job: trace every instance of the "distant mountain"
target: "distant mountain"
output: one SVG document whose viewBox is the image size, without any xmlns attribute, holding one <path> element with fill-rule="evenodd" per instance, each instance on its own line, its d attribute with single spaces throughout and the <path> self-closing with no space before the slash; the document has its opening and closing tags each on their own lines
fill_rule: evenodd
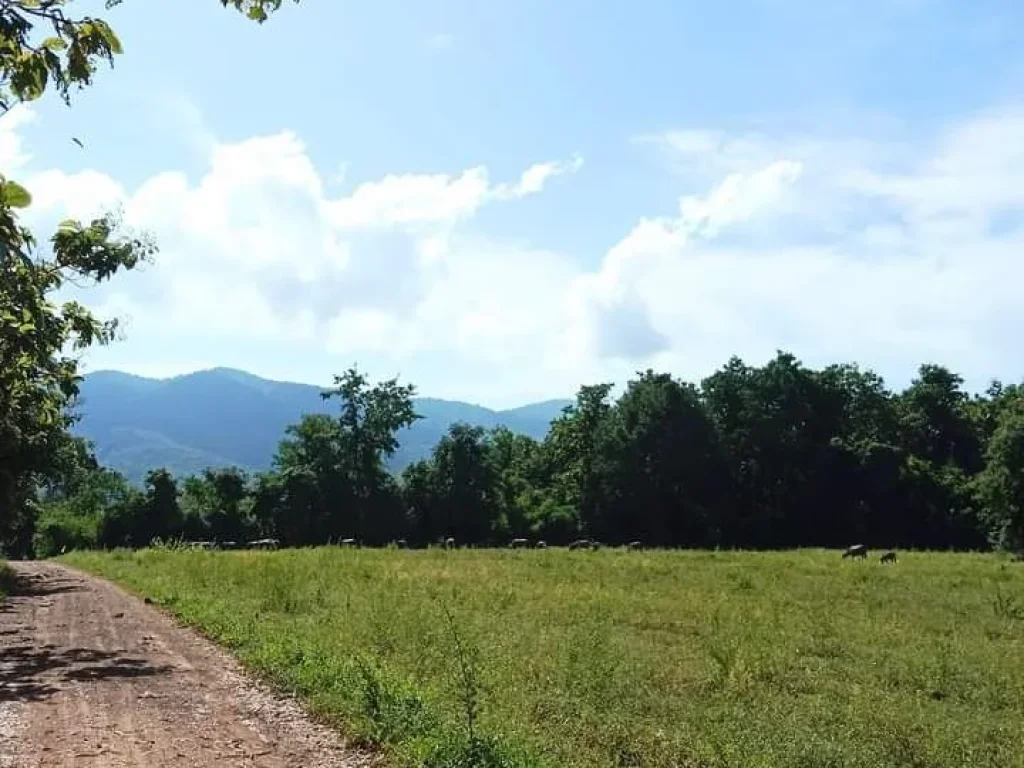
<svg viewBox="0 0 1024 768">
<path fill-rule="evenodd" d="M 308 413 L 337 413 L 337 403 L 326 402 L 319 396 L 323 388 L 304 384 L 270 381 L 242 371 L 220 368 L 167 379 L 151 379 L 114 371 L 99 371 L 84 377 L 78 410 L 82 417 L 74 432 L 94 442 L 99 461 L 139 482 L 151 468 L 165 467 L 179 475 L 192 474 L 207 467 L 236 466 L 249 470 L 267 469 L 286 428 Z M 395 471 L 427 455 L 452 423 L 460 421 L 489 428 L 501 425 L 519 433 L 542 439 L 551 422 L 570 401 L 551 400 L 501 412 L 466 403 L 419 397 L 414 404 L 424 418 L 399 434 L 400 447 L 390 464 Z"/>
</svg>

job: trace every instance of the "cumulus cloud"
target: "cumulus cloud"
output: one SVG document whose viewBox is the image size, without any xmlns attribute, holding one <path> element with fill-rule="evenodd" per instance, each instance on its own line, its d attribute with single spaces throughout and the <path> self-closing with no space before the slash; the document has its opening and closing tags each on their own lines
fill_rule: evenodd
<svg viewBox="0 0 1024 768">
<path fill-rule="evenodd" d="M 312 162 L 299 137 L 288 132 L 231 143 L 211 143 L 206 171 L 198 179 L 170 170 L 128 190 L 98 169 L 74 174 L 37 167 L 22 139 L 32 112 L 20 109 L 0 120 L 0 162 L 18 172 L 37 200 L 30 215 L 39 223 L 70 213 L 84 217 L 118 201 L 130 225 L 152 231 L 163 249 L 155 267 L 107 284 L 88 297 L 102 311 L 127 317 L 132 338 L 189 339 L 191 359 L 215 358 L 210 341 L 265 346 L 281 356 L 297 348 L 344 363 L 369 357 L 390 362 L 429 393 L 505 402 L 569 393 L 583 382 L 621 380 L 647 365 L 697 379 L 735 354 L 760 361 L 784 347 L 813 364 L 857 359 L 900 383 L 923 361 L 946 362 L 980 385 L 991 375 L 1019 379 L 1015 342 L 1024 326 L 1024 307 L 1017 296 L 1024 231 L 1024 110 L 1011 108 L 974 115 L 911 143 L 832 136 L 777 135 L 688 129 L 642 138 L 639 143 L 658 147 L 679 176 L 679 193 L 672 214 L 641 218 L 593 264 L 529 241 L 504 242 L 478 230 L 478 215 L 485 207 L 511 205 L 582 169 L 582 158 L 532 164 L 510 180 L 494 181 L 485 165 L 431 174 L 396 173 L 336 192 Z M 156 342 L 136 369 L 160 368 L 161 345 Z"/>
<path fill-rule="evenodd" d="M 905 381 L 921 361 L 945 362 L 964 372 L 978 386 L 989 376 L 1019 378 L 1023 372 L 1014 361 L 1013 341 L 1024 327 L 1024 312 L 1012 289 L 1022 274 L 1017 255 L 1024 244 L 1024 111 L 1013 108 L 983 113 L 949 126 L 928 143 L 928 150 L 895 142 L 866 145 L 855 140 L 745 135 L 736 137 L 713 131 L 686 131 L 642 138 L 668 152 L 674 169 L 724 178 L 704 196 L 683 197 L 677 217 L 643 221 L 609 251 L 597 273 L 576 280 L 575 339 L 594 334 L 624 295 L 642 296 L 651 327 L 673 341 L 659 361 L 676 370 L 705 373 L 735 352 L 760 360 L 785 347 L 816 363 L 853 359 L 875 366 L 897 381 Z M 601 348 L 591 339 L 590 355 Z"/>
</svg>

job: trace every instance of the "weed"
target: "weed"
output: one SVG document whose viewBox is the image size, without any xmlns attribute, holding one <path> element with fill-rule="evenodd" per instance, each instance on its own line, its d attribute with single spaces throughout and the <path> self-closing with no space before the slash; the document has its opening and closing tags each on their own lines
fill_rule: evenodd
<svg viewBox="0 0 1024 768">
<path fill-rule="evenodd" d="M 1004 593 L 997 587 L 995 596 L 992 604 L 994 613 L 998 618 L 1014 621 L 1024 621 L 1024 605 L 1020 604 L 1016 596 Z"/>
</svg>

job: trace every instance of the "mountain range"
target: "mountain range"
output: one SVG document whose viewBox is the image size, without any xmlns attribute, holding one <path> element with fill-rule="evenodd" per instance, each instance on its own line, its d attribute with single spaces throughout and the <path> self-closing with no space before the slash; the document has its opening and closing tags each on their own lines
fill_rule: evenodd
<svg viewBox="0 0 1024 768">
<path fill-rule="evenodd" d="M 138 483 L 150 469 L 163 467 L 182 477 L 209 467 L 235 466 L 251 471 L 268 469 L 287 426 L 297 423 L 305 413 L 337 413 L 338 405 L 319 397 L 324 388 L 306 384 L 271 381 L 240 370 L 218 368 L 166 379 L 152 379 L 115 371 L 98 371 L 84 376 L 77 410 L 81 418 L 74 428 L 75 433 L 92 441 L 101 464 L 117 470 Z M 400 447 L 388 464 L 395 472 L 428 455 L 452 423 L 460 421 L 490 429 L 499 425 L 540 440 L 569 400 L 550 400 L 508 410 L 497 411 L 464 402 L 417 397 L 414 408 L 423 418 L 398 434 Z"/>
</svg>

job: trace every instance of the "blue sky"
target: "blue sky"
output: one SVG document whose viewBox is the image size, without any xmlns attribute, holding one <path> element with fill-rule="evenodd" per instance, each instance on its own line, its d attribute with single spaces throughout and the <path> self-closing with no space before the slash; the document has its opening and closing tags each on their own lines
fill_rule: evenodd
<svg viewBox="0 0 1024 768">
<path fill-rule="evenodd" d="M 319 382 L 355 361 L 375 375 L 401 374 L 426 393 L 502 406 L 571 393 L 582 383 L 623 379 L 648 365 L 698 379 L 736 353 L 758 362 L 783 347 L 813 364 L 856 359 L 902 386 L 921 361 L 945 362 L 980 387 L 992 376 L 1020 379 L 1016 342 L 1024 317 L 1014 293 L 1024 190 L 1024 57 L 1018 44 L 1024 8 L 1012 1 L 877 0 L 593 3 L 582 0 L 314 2 L 285 7 L 267 26 L 250 25 L 210 0 L 131 0 L 107 15 L 124 41 L 125 55 L 68 109 L 50 100 L 0 120 L 0 161 L 16 167 L 37 197 L 36 224 L 121 203 L 129 224 L 153 233 L 163 249 L 156 266 L 88 293 L 89 303 L 126 319 L 124 342 L 88 356 L 87 364 L 162 376 L 223 364 L 278 378 Z"/>
</svg>

